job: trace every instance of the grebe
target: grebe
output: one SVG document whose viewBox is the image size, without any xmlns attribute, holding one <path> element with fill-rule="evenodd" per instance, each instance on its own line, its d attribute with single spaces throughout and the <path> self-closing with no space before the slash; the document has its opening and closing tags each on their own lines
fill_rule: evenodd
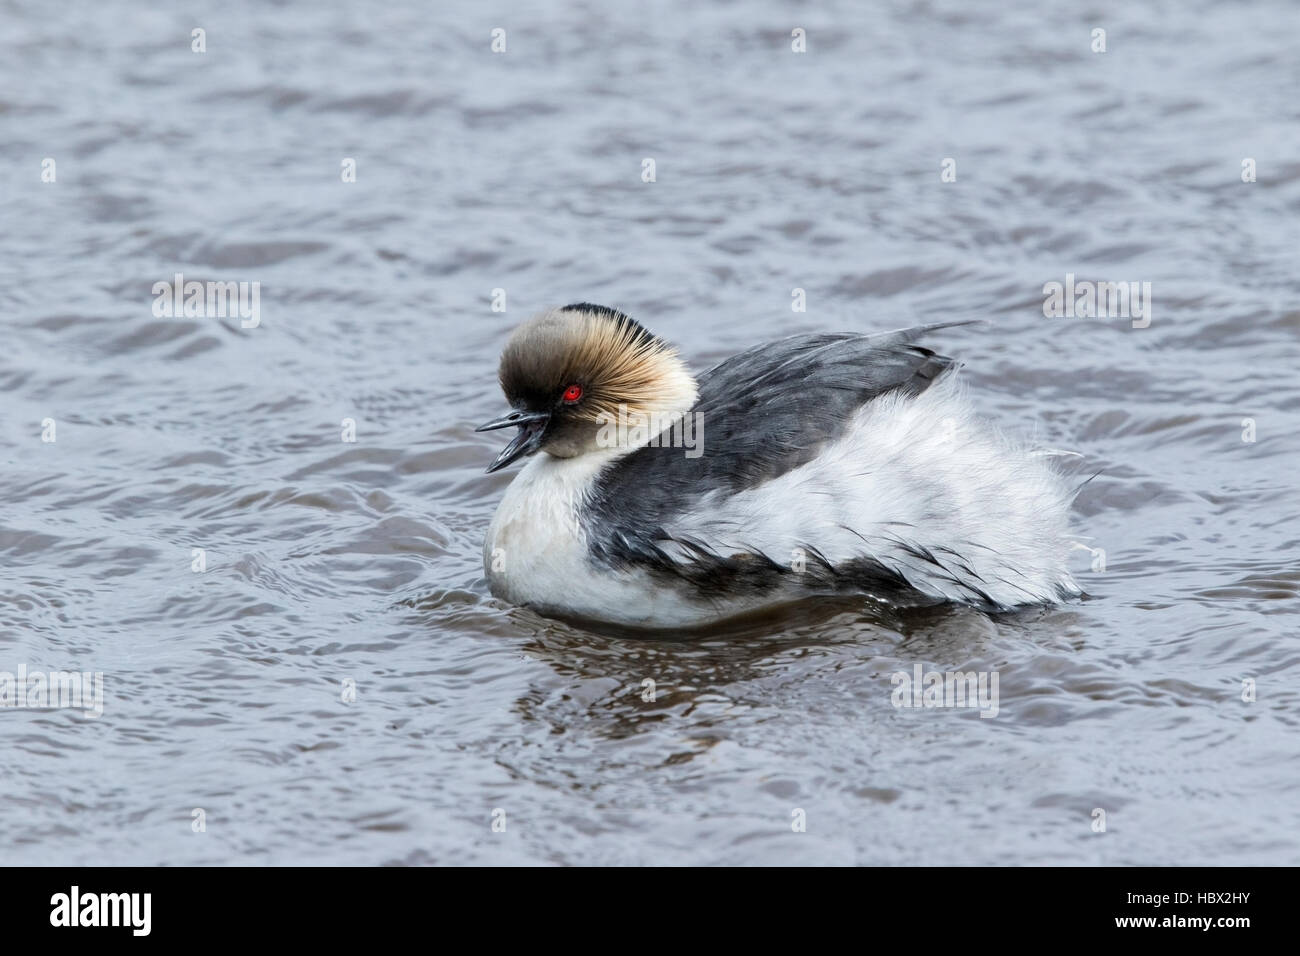
<svg viewBox="0 0 1300 956">
<path fill-rule="evenodd" d="M 1005 438 L 975 417 L 962 391 L 954 361 L 913 343 L 950 323 L 875 334 L 801 334 L 756 346 L 721 363 L 695 380 L 673 348 L 621 311 L 585 303 L 547 310 L 516 329 L 505 346 L 498 376 L 512 412 L 477 429 L 519 428 L 487 471 L 532 456 L 507 489 L 488 530 L 484 547 L 485 573 L 494 596 L 548 613 L 654 628 L 692 627 L 814 595 L 855 593 L 903 604 L 958 602 L 993 611 L 1066 600 L 1081 593 L 1065 566 L 1071 489 L 1043 453 Z"/>
</svg>

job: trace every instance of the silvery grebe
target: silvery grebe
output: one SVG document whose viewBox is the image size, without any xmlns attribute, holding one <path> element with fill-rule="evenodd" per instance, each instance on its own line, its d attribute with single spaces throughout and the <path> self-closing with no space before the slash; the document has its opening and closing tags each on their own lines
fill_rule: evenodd
<svg viewBox="0 0 1300 956">
<path fill-rule="evenodd" d="M 491 591 L 496 597 L 548 613 L 654 628 L 692 627 L 813 595 L 856 593 L 905 604 L 957 602 L 995 611 L 1068 599 L 1081 593 L 1065 566 L 1071 490 L 1043 454 L 1009 440 L 976 419 L 962 393 L 954 361 L 913 343 L 924 334 L 959 322 L 874 334 L 802 334 L 756 346 L 721 363 L 695 380 L 673 348 L 619 310 L 583 303 L 543 312 L 515 330 L 504 349 L 498 377 L 513 411 L 477 429 L 519 428 L 488 472 L 532 455 L 506 492 L 487 532 L 483 560 Z"/>
</svg>

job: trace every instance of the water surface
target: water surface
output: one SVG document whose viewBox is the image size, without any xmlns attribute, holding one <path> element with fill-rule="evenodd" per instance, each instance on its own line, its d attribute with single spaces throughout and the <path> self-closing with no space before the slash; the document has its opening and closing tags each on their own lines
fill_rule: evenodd
<svg viewBox="0 0 1300 956">
<path fill-rule="evenodd" d="M 910 3 L 582 4 L 393 3 L 346 7 L 226 2 L 167 9 L 118 2 L 0 7 L 0 408 L 0 669 L 102 671 L 105 713 L 1 708 L 0 858 L 6 863 L 1293 864 L 1300 860 L 1297 457 L 1300 453 L 1300 105 L 1296 7 L 1284 2 L 1127 5 Z M 1075 571 L 1091 597 L 1069 607 L 994 618 L 960 608 L 895 614 L 854 602 L 817 604 L 700 637 L 652 640 L 550 620 L 490 598 L 479 561 L 484 529 L 513 471 L 483 476 L 502 439 L 472 428 L 501 410 L 494 362 L 509 329 L 543 306 L 587 300 L 622 308 L 680 347 L 695 369 L 782 334 L 987 318 L 991 327 L 945 331 L 936 344 L 964 361 L 974 403 L 1008 431 L 1081 454 Z M 998 672 L 1000 713 L 893 707 L 891 674 L 924 669 Z M 180 273 L 191 279 L 260 282 L 262 321 L 154 316 L 152 286 Z M 1043 317 L 1043 288 L 1066 277 L 1153 283 L 1151 320 Z M 206 29 L 207 53 L 191 52 L 193 28 Z M 506 29 L 506 53 L 489 50 L 494 27 Z M 1093 28 L 1107 30 L 1107 52 L 1090 50 Z M 806 30 L 807 53 L 791 52 L 793 28 Z"/>
</svg>

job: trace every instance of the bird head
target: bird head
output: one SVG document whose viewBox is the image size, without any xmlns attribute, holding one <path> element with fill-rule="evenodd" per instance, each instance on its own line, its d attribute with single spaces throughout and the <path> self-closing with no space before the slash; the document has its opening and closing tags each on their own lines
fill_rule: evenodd
<svg viewBox="0 0 1300 956">
<path fill-rule="evenodd" d="M 504 347 L 498 377 L 512 411 L 477 428 L 478 432 L 515 426 L 519 430 L 487 470 L 492 473 L 518 459 L 542 451 L 556 458 L 570 458 L 612 448 L 618 453 L 619 432 L 608 425 L 623 420 L 650 422 L 653 435 L 690 409 L 697 399 L 697 384 L 673 348 L 623 312 L 585 303 L 544 311 L 517 328 Z M 624 451 L 636 445 L 625 440 Z"/>
</svg>

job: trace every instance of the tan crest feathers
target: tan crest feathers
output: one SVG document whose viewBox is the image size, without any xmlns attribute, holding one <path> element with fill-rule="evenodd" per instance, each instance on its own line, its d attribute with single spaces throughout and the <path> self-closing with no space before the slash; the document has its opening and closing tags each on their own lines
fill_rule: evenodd
<svg viewBox="0 0 1300 956">
<path fill-rule="evenodd" d="M 596 421 L 601 415 L 638 414 L 672 415 L 687 412 L 697 399 L 696 383 L 674 349 L 628 316 L 611 308 L 584 304 L 545 311 L 514 331 L 503 353 L 500 374 L 502 387 L 510 401 L 537 408 L 551 407 L 565 388 L 574 383 L 583 388 L 584 399 L 568 411 L 575 417 Z"/>
</svg>

